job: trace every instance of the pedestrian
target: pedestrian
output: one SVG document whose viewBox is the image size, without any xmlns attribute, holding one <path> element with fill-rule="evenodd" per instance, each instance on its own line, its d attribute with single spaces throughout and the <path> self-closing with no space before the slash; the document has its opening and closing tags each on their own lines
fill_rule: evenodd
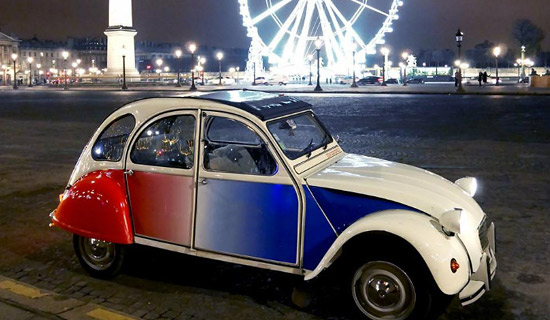
<svg viewBox="0 0 550 320">
<path fill-rule="evenodd" d="M 454 76 L 455 80 L 455 87 L 458 87 L 459 79 L 458 81 L 459 75 L 458 71 L 455 71 L 455 78 Z"/>
<path fill-rule="evenodd" d="M 481 87 L 482 86 L 483 74 L 480 70 L 478 77 L 479 86 Z"/>
<path fill-rule="evenodd" d="M 486 71 L 483 73 L 483 84 L 486 85 L 488 80 L 488 75 Z"/>
<path fill-rule="evenodd" d="M 535 69 L 533 67 L 531 71 L 531 76 L 537 76 L 538 75 Z"/>
</svg>

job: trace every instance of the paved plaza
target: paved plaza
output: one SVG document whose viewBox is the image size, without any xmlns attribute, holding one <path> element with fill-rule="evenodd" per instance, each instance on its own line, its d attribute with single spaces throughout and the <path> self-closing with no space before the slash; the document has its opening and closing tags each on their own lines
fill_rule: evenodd
<svg viewBox="0 0 550 320">
<path fill-rule="evenodd" d="M 73 251 L 70 235 L 57 228 L 48 228 L 48 214 L 53 210 L 83 147 L 99 124 L 112 110 L 129 101 L 149 96 L 183 96 L 190 92 L 166 86 L 162 90 L 149 88 L 133 88 L 129 91 L 83 88 L 66 91 L 55 88 L 22 88 L 15 92 L 8 88 L 0 92 L 0 257 L 0 313 L 27 319 L 85 319 L 96 309 L 114 312 L 117 316 L 147 319 L 351 319 L 338 288 L 313 283 L 313 304 L 302 310 L 291 303 L 290 294 L 300 279 L 296 276 L 196 258 L 143 247 L 131 248 L 129 264 L 117 278 L 107 281 L 90 278 L 78 263 Z M 465 176 L 474 176 L 480 179 L 480 192 L 475 198 L 497 226 L 497 254 L 499 266 L 492 290 L 472 306 L 461 308 L 456 299 L 440 320 L 474 319 L 495 320 L 550 320 L 550 237 L 548 213 L 550 209 L 550 100 L 547 91 L 512 85 L 486 88 L 466 87 L 470 95 L 454 95 L 452 85 L 425 84 L 416 86 L 360 87 L 360 93 L 349 93 L 350 87 L 328 86 L 323 94 L 306 93 L 307 86 L 270 86 L 257 88 L 292 93 L 314 105 L 315 111 L 333 134 L 341 137 L 344 151 L 392 160 L 425 168 L 452 180 Z M 42 306 L 37 300 L 21 298 L 14 291 L 17 284 L 23 286 L 22 292 L 37 292 L 57 301 L 68 301 L 66 308 L 54 309 Z"/>
</svg>

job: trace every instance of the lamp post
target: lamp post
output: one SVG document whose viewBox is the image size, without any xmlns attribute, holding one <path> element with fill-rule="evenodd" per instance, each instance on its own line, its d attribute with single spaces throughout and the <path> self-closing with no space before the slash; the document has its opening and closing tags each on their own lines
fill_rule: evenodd
<svg viewBox="0 0 550 320">
<path fill-rule="evenodd" d="M 256 64 L 257 63 L 253 62 L 253 81 L 252 85 L 254 86 L 258 85 L 256 83 Z"/>
<path fill-rule="evenodd" d="M 520 72 L 522 63 L 523 63 L 521 59 L 517 59 L 516 62 L 515 64 L 514 62 L 514 66 L 517 67 L 517 71 L 518 83 L 522 82 L 521 81 L 521 77 Z"/>
<path fill-rule="evenodd" d="M 525 54 L 526 48 L 523 44 L 521 47 L 521 76 L 522 82 L 524 78 L 525 79 L 526 76 L 525 71 Z"/>
<path fill-rule="evenodd" d="M 403 86 L 407 86 L 407 73 L 408 59 L 409 55 L 407 52 L 403 52 L 402 55 L 403 61 L 404 59 L 403 68 Z"/>
<path fill-rule="evenodd" d="M 128 90 L 128 88 L 126 84 L 126 61 L 125 63 L 126 55 L 126 49 L 124 45 L 122 47 L 122 53 L 123 71 L 123 81 L 121 89 L 124 90 Z"/>
<path fill-rule="evenodd" d="M 204 72 L 204 66 L 207 58 L 201 57 L 200 56 L 199 61 L 201 68 L 201 84 L 204 85 L 205 85 Z"/>
<path fill-rule="evenodd" d="M 389 52 L 390 52 L 388 48 L 384 47 L 380 49 L 383 56 L 383 71 L 382 73 L 383 81 L 381 85 L 383 86 L 387 86 L 386 81 L 386 66 L 388 58 Z"/>
<path fill-rule="evenodd" d="M 29 65 L 29 74 L 28 87 L 32 87 L 32 79 L 33 75 L 32 72 L 32 68 L 33 58 L 28 56 L 27 61 Z"/>
<path fill-rule="evenodd" d="M 307 58 L 308 58 L 309 64 L 309 81 L 308 85 L 310 86 L 314 85 L 312 83 L 312 64 L 313 58 L 314 58 L 312 54 L 309 54 Z"/>
<path fill-rule="evenodd" d="M 461 44 L 463 40 L 464 35 L 459 28 L 455 36 L 455 38 L 457 43 L 458 53 L 458 58 L 460 61 L 461 57 Z M 462 84 L 462 71 L 459 64 L 459 66 L 457 79 L 458 81 L 458 85 L 457 92 L 460 93 L 464 93 L 465 91 Z"/>
<path fill-rule="evenodd" d="M 63 50 L 62 55 L 64 59 L 64 90 L 68 90 L 69 89 L 68 87 L 67 70 L 66 63 L 67 65 L 67 59 L 69 55 L 70 54 L 66 51 L 64 51 Z"/>
<path fill-rule="evenodd" d="M 11 56 L 13 63 L 13 89 L 16 90 L 18 89 L 16 74 L 16 62 L 18 55 L 15 53 L 14 52 Z"/>
<path fill-rule="evenodd" d="M 357 46 L 355 42 L 353 42 L 352 45 L 353 52 L 352 53 L 352 60 L 353 78 L 351 86 L 353 88 L 357 88 L 358 86 L 356 82 L 356 77 L 355 62 L 355 58 L 356 54 Z"/>
<path fill-rule="evenodd" d="M 193 43 L 189 45 L 189 48 L 188 48 L 191 54 L 191 67 L 192 83 L 190 89 L 192 91 L 196 91 L 197 89 L 195 85 L 194 73 L 195 69 L 193 65 L 194 65 L 194 54 L 196 49 L 196 45 Z"/>
<path fill-rule="evenodd" d="M 216 56 L 218 60 L 219 64 L 219 84 L 221 87 L 222 83 L 222 77 L 221 73 L 222 67 L 221 62 L 224 56 L 222 52 L 218 52 Z"/>
<path fill-rule="evenodd" d="M 181 87 L 180 78 L 181 64 L 180 59 L 182 55 L 182 51 L 178 49 L 178 50 L 175 51 L 175 54 L 178 60 L 177 69 L 177 80 L 176 87 Z"/>
<path fill-rule="evenodd" d="M 237 77 L 236 78 L 236 83 L 240 83 L 239 82 L 240 73 L 239 75 L 240 68 L 238 65 L 236 68 Z"/>
<path fill-rule="evenodd" d="M 320 85 L 320 54 L 321 48 L 323 44 L 323 41 L 318 37 L 315 43 L 317 54 L 317 84 L 314 90 L 314 91 L 318 92 L 323 91 Z"/>
<path fill-rule="evenodd" d="M 160 70 L 160 72 L 157 73 L 159 73 L 159 77 L 158 79 L 160 83 L 161 79 L 161 72 L 162 72 L 161 67 L 163 63 L 163 60 L 159 58 L 159 59 L 156 60 L 156 63 L 158 67 L 158 70 Z"/>
<path fill-rule="evenodd" d="M 37 63 L 39 64 L 36 64 L 36 66 L 38 73 L 38 81 L 40 85 L 42 79 L 40 78 L 42 78 L 41 74 L 42 76 L 41 71 L 42 73 L 41 67 L 42 67 L 41 63 Z"/>
<path fill-rule="evenodd" d="M 3 77 L 3 85 L 6 86 L 7 86 L 7 66 L 3 64 L 2 67 L 1 65 L 4 74 Z"/>
<path fill-rule="evenodd" d="M 496 86 L 499 86 L 499 82 L 498 67 L 498 58 L 501 52 L 501 48 L 498 46 L 493 49 L 493 53 L 495 57 L 496 76 Z"/>
</svg>

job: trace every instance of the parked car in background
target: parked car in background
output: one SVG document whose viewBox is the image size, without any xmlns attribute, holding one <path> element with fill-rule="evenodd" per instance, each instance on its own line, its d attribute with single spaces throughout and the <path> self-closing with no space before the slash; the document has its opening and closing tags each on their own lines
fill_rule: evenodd
<svg viewBox="0 0 550 320">
<path fill-rule="evenodd" d="M 270 84 L 268 80 L 264 77 L 262 76 L 260 77 L 256 77 L 255 80 L 256 85 L 268 85 Z"/>
<path fill-rule="evenodd" d="M 414 78 L 407 79 L 407 84 L 424 84 L 425 82 L 425 80 L 423 78 L 419 77 L 412 77 Z"/>
<path fill-rule="evenodd" d="M 378 76 L 369 76 L 358 80 L 356 83 L 359 85 L 377 84 L 381 84 L 383 80 L 383 78 Z"/>
<path fill-rule="evenodd" d="M 223 77 L 222 75 L 221 80 L 222 85 L 228 85 L 235 84 L 235 79 L 230 77 Z M 214 78 L 208 79 L 207 83 L 213 85 L 218 85 L 220 82 L 220 77 L 218 77 Z"/>
<path fill-rule="evenodd" d="M 402 82 L 400 81 L 399 80 L 394 78 L 389 78 L 391 79 L 387 79 L 386 82 L 388 84 L 399 84 Z"/>
<path fill-rule="evenodd" d="M 474 199 L 477 186 L 476 178 L 466 177 L 452 182 L 420 168 L 376 158 L 345 153 L 307 102 L 291 97 L 252 91 L 221 91 L 187 98 L 151 98 L 132 102 L 113 112 L 97 129 L 82 152 L 56 208 L 50 215 L 53 225 L 72 233 L 75 253 L 82 267 L 93 276 L 108 278 L 120 272 L 128 245 L 139 244 L 205 258 L 294 274 L 308 281 L 328 272 L 340 278 L 350 303 L 355 305 L 357 313 L 369 319 L 420 319 L 436 317 L 456 294 L 464 305 L 473 303 L 489 290 L 497 265 L 495 254 L 495 226 Z"/>
</svg>

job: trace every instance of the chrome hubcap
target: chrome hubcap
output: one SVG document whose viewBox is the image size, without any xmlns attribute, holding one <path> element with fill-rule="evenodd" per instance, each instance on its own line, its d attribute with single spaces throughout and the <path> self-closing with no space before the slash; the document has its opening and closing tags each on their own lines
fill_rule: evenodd
<svg viewBox="0 0 550 320">
<path fill-rule="evenodd" d="M 416 300 L 416 295 L 414 291 L 414 287 L 410 279 L 403 270 L 391 263 L 382 261 L 373 261 L 366 264 L 357 269 L 352 282 L 352 293 L 356 304 L 363 313 L 373 319 L 392 319 L 397 320 L 406 319 L 412 312 L 414 308 Z"/>
<path fill-rule="evenodd" d="M 114 261 L 115 253 L 115 247 L 113 243 L 100 240 L 92 238 L 81 238 L 79 243 L 83 258 L 88 265 L 94 269 L 99 270 L 104 270 L 110 267 Z"/>
</svg>

